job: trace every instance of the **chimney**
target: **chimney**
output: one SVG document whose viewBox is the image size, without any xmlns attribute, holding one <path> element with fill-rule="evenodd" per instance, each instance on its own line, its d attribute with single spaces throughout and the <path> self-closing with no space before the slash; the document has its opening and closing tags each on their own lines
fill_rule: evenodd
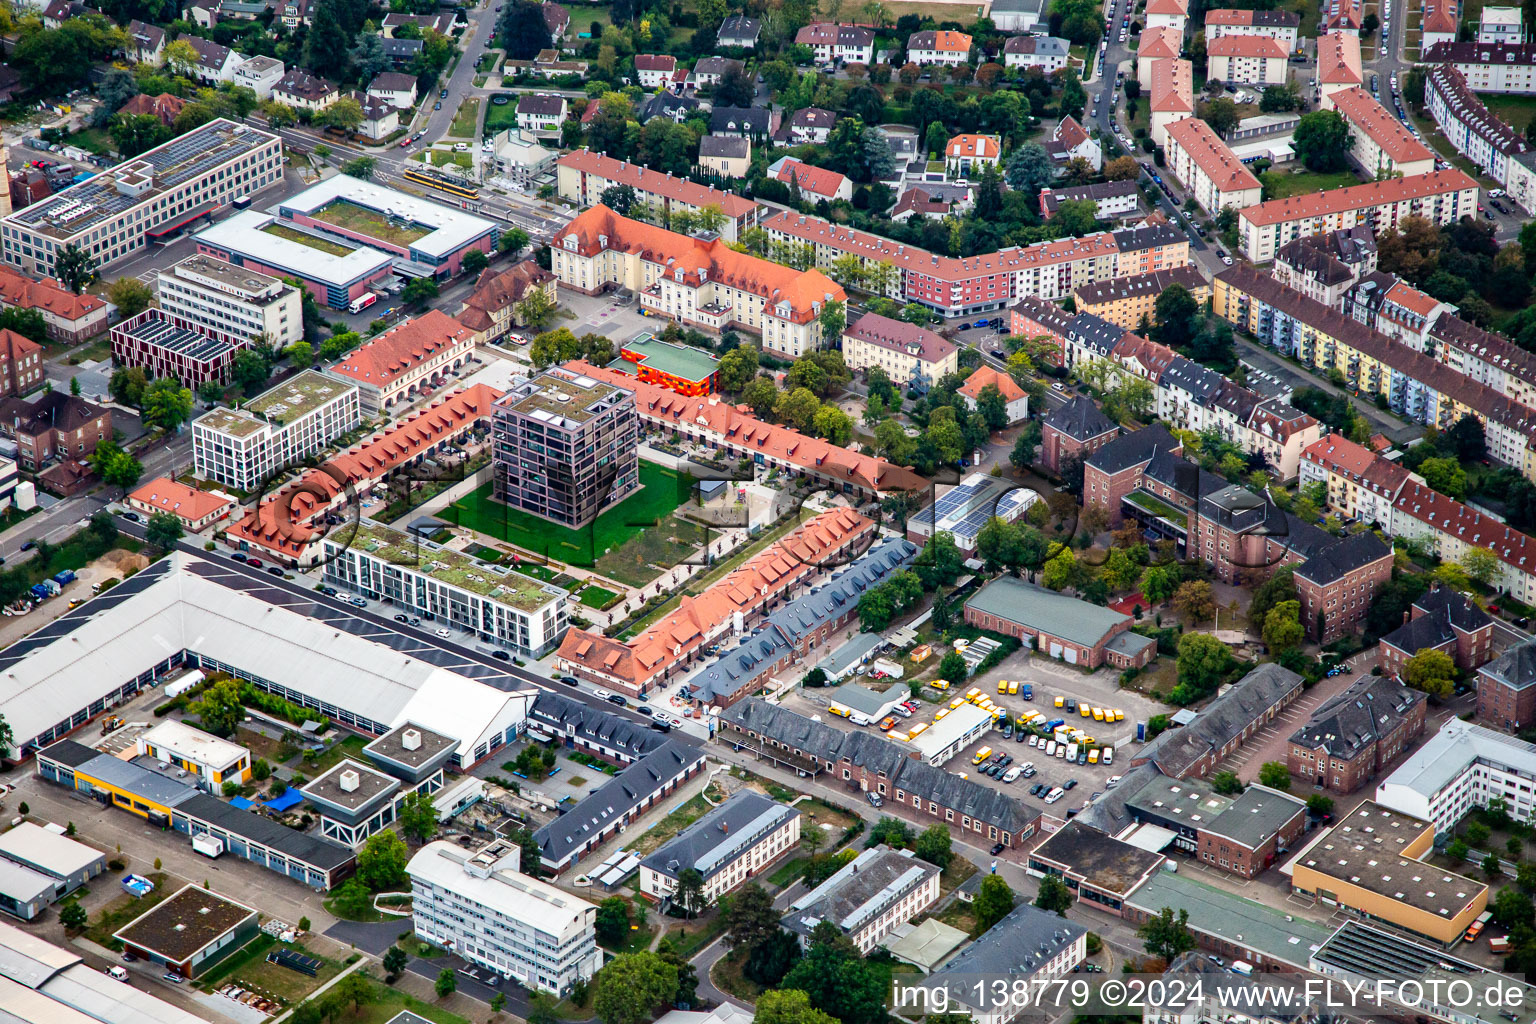
<svg viewBox="0 0 1536 1024">
<path fill-rule="evenodd" d="M 343 792 L 354 792 L 359 788 L 360 782 L 360 775 L 356 770 L 348 769 L 342 772 L 339 777 L 339 786 Z"/>
<path fill-rule="evenodd" d="M 418 750 L 421 746 L 421 732 L 416 729 L 408 729 L 402 735 L 401 740 L 402 748 L 406 750 Z"/>
</svg>

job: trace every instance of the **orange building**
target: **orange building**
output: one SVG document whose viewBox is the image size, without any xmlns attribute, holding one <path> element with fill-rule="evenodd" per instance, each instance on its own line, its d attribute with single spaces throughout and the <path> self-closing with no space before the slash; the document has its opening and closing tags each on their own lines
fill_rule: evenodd
<svg viewBox="0 0 1536 1024">
<path fill-rule="evenodd" d="M 703 396 L 715 393 L 718 388 L 718 361 L 704 350 L 657 340 L 650 333 L 643 333 L 621 347 L 619 358 L 608 364 L 607 369 L 632 376 L 643 382 L 663 387 L 686 396 Z"/>
</svg>

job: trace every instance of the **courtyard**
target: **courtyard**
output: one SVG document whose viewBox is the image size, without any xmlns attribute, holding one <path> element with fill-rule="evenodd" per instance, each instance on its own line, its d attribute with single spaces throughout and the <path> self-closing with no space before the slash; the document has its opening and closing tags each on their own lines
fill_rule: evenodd
<svg viewBox="0 0 1536 1024">
<path fill-rule="evenodd" d="M 295 242 L 334 256 L 345 256 L 354 251 L 356 247 L 351 247 L 307 234 L 289 226 L 273 223 L 260 229 L 266 233 Z"/>
<path fill-rule="evenodd" d="M 392 244 L 404 247 L 430 233 L 431 229 L 402 219 L 388 217 L 368 208 L 343 200 L 328 204 L 312 214 L 313 219 Z"/>
<path fill-rule="evenodd" d="M 486 484 L 444 509 L 440 517 L 446 522 L 498 539 L 551 560 L 587 569 L 631 586 L 641 587 L 687 559 L 707 540 L 704 526 L 675 516 L 675 511 L 692 497 L 693 477 L 643 460 L 639 461 L 641 489 L 601 515 L 582 530 L 566 528 L 493 500 L 493 484 Z M 608 594 L 594 594 L 588 603 L 608 600 Z"/>
</svg>

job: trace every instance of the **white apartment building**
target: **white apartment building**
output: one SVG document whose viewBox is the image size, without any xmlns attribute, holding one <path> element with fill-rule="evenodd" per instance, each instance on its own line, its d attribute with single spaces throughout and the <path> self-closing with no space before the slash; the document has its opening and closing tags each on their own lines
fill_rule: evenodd
<svg viewBox="0 0 1536 1024">
<path fill-rule="evenodd" d="M 1378 234 L 1408 216 L 1421 216 L 1439 225 L 1453 224 L 1463 216 L 1476 216 L 1478 186 L 1473 179 L 1456 168 L 1263 202 L 1240 211 L 1238 225 L 1243 255 L 1256 265 L 1271 261 L 1279 247 L 1297 238 L 1367 224 Z"/>
<path fill-rule="evenodd" d="M 157 272 L 157 294 L 164 319 L 197 333 L 241 347 L 263 337 L 272 348 L 282 349 L 304 338 L 301 291 L 278 278 L 198 252 L 170 268 Z"/>
<path fill-rule="evenodd" d="M 201 478 L 215 481 L 249 493 L 257 491 L 268 477 L 316 452 L 361 423 L 359 389 L 315 370 L 307 370 L 254 398 L 238 409 L 215 409 L 193 422 L 194 469 Z"/>
<path fill-rule="evenodd" d="M 832 62 L 869 64 L 873 58 L 875 35 L 874 30 L 866 26 L 844 25 L 825 22 L 817 22 L 800 28 L 794 40 L 797 45 L 804 45 L 811 48 L 817 62 L 822 63 Z"/>
<path fill-rule="evenodd" d="M 447 841 L 430 842 L 414 855 L 406 868 L 412 884 L 412 926 L 418 937 L 534 990 L 564 995 L 578 982 L 589 981 L 603 960 L 595 940 L 596 906 L 520 872 L 520 846 L 505 840 L 497 840 L 472 854 Z"/>
<path fill-rule="evenodd" d="M 899 852 L 883 844 L 864 851 L 817 888 L 797 899 L 780 923 L 798 936 L 802 944 L 808 947 L 812 930 L 824 920 L 835 925 L 867 956 L 884 937 L 921 913 L 938 898 L 940 869 L 905 850 Z"/>
<path fill-rule="evenodd" d="M 1346 120 L 1353 143 L 1348 155 L 1367 174 L 1378 179 L 1396 176 L 1406 177 L 1431 172 L 1435 167 L 1434 154 L 1426 145 L 1413 135 L 1401 121 L 1391 114 L 1363 88 L 1357 87 L 1336 91 L 1331 97 L 1335 110 Z"/>
<path fill-rule="evenodd" d="M 926 30 L 910 34 L 907 44 L 907 61 L 921 65 L 957 65 L 968 62 L 974 39 L 970 35 L 950 30 Z"/>
<path fill-rule="evenodd" d="M 1464 76 L 1473 91 L 1524 94 L 1536 93 L 1536 43 L 1506 43 L 1488 44 L 1468 42 L 1444 42 L 1427 48 L 1420 62 L 1431 65 L 1449 63 Z"/>
<path fill-rule="evenodd" d="M 1259 86 L 1283 85 L 1287 78 L 1288 51 L 1283 43 L 1269 36 L 1228 34 L 1207 43 L 1208 73 L 1210 80 Z"/>
<path fill-rule="evenodd" d="M 1192 117 L 1171 123 L 1167 128 L 1166 163 L 1171 172 L 1189 191 L 1199 205 L 1213 216 L 1227 208 L 1242 209 L 1258 203 L 1262 196 L 1262 185 L 1219 136 L 1202 120 Z"/>
<path fill-rule="evenodd" d="M 244 60 L 235 67 L 233 73 L 233 84 L 254 90 L 259 101 L 264 101 L 270 98 L 274 87 L 281 81 L 285 73 L 285 67 L 282 61 L 269 56 L 259 55 Z"/>
<path fill-rule="evenodd" d="M 0 220 L 0 250 L 6 262 L 32 275 L 51 277 L 58 252 L 71 243 L 93 256 L 103 268 L 134 254 L 186 224 L 241 197 L 248 197 L 280 181 L 282 173 L 282 142 L 276 135 L 220 118 L 41 201 L 14 212 Z"/>
<path fill-rule="evenodd" d="M 1425 77 L 1425 104 L 1431 116 L 1454 147 L 1480 167 L 1493 179 L 1515 191 L 1510 178 L 1516 170 L 1516 157 L 1531 148 L 1522 134 L 1490 112 L 1469 85 L 1465 76 L 1452 65 L 1442 64 L 1431 67 Z"/>
<path fill-rule="evenodd" d="M 690 868 L 697 871 L 703 879 L 703 894 L 706 905 L 714 905 L 719 899 L 798 848 L 802 819 L 799 811 L 753 790 L 740 790 L 645 858 L 640 865 L 640 890 L 663 904 L 676 895 L 679 875 Z"/>
<path fill-rule="evenodd" d="M 696 214 L 708 207 L 715 207 L 726 216 L 717 230 L 727 242 L 738 242 L 741 232 L 758 224 L 761 210 L 757 203 L 738 195 L 583 149 L 560 156 L 556 164 L 557 191 L 560 197 L 583 206 L 596 205 L 607 187 L 626 184 L 634 190 L 637 198 L 651 208 L 653 222 L 666 223 L 659 215 L 682 211 Z"/>
<path fill-rule="evenodd" d="M 1523 22 L 1523 11 L 1521 7 L 1489 7 L 1482 9 L 1476 42 L 1484 44 L 1518 44 L 1524 41 Z"/>
<path fill-rule="evenodd" d="M 903 387 L 916 382 L 935 383 L 945 375 L 958 371 L 958 348 L 954 343 L 924 328 L 868 312 L 845 328 L 841 346 L 848 369 L 855 371 L 877 366 L 883 369 L 892 381 Z"/>
<path fill-rule="evenodd" d="M 1449 831 L 1471 808 L 1486 806 L 1491 799 L 1503 799 L 1513 820 L 1524 822 L 1532 820 L 1536 805 L 1536 745 L 1453 717 L 1377 786 L 1376 801 L 1383 807 L 1432 822 L 1438 835 Z"/>
<path fill-rule="evenodd" d="M 166 720 L 135 737 L 135 748 L 138 755 L 151 757 L 195 776 L 198 787 L 213 793 L 219 793 L 223 784 L 230 781 L 242 784 L 249 780 L 252 761 L 249 750 L 241 745 L 224 740 L 179 721 Z"/>
<path fill-rule="evenodd" d="M 1288 52 L 1297 49 L 1300 18 L 1294 11 L 1282 10 L 1261 11 L 1224 8 L 1206 10 L 1204 28 L 1208 47 L 1213 40 L 1234 35 L 1261 36 L 1277 40 Z"/>
<path fill-rule="evenodd" d="M 481 640 L 537 659 L 555 648 L 569 624 L 565 590 L 367 520 L 324 540 L 325 581 L 374 599 L 386 598 L 403 611 L 474 633 Z"/>
</svg>

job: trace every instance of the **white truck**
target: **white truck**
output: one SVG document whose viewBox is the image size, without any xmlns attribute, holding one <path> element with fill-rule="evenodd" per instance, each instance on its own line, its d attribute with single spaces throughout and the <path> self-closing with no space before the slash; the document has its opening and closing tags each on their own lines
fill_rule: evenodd
<svg viewBox="0 0 1536 1024">
<path fill-rule="evenodd" d="M 211 859 L 217 859 L 224 851 L 224 841 L 207 833 L 199 833 L 192 838 L 192 846 L 195 852 Z"/>
</svg>

